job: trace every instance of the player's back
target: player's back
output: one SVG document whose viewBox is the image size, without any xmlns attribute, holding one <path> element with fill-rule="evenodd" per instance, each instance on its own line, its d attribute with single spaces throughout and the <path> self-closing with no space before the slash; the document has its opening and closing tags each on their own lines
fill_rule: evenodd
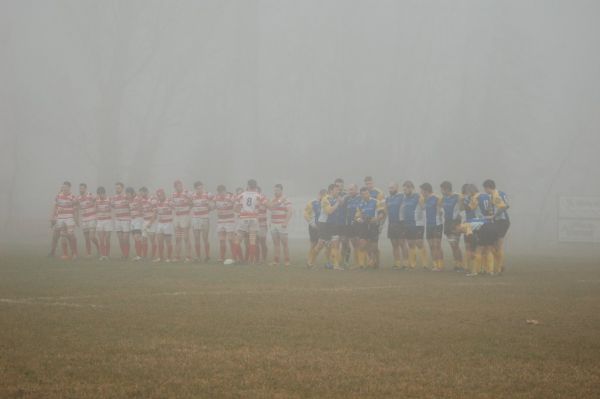
<svg viewBox="0 0 600 399">
<path fill-rule="evenodd" d="M 258 209 L 260 205 L 264 203 L 264 199 L 263 195 L 255 191 L 244 191 L 239 195 L 238 199 L 238 203 L 240 207 L 239 218 L 242 219 L 250 219 L 258 217 Z"/>
</svg>

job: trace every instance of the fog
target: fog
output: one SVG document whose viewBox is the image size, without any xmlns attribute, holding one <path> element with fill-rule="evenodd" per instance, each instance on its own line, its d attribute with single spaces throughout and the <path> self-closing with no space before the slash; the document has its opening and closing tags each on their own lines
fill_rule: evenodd
<svg viewBox="0 0 600 399">
<path fill-rule="evenodd" d="M 49 240 L 49 212 L 62 181 L 86 182 L 92 190 L 103 184 L 111 193 L 115 182 L 171 190 L 174 179 L 182 179 L 188 188 L 199 179 L 212 190 L 221 182 L 231 189 L 254 177 L 269 195 L 273 184 L 282 183 L 288 196 L 304 201 L 338 177 L 359 184 L 366 175 L 373 175 L 377 186 L 385 190 L 390 180 L 432 183 L 437 190 L 441 181 L 449 179 L 457 189 L 464 183 L 493 178 L 511 199 L 512 228 L 508 240 L 508 251 L 541 254 L 549 250 L 595 253 L 597 243 L 559 241 L 559 197 L 600 197 L 598 148 L 600 144 L 600 1 L 383 1 L 318 0 L 88 1 L 36 1 L 6 0 L 0 4 L 0 184 L 1 241 Z M 589 226 L 589 241 L 600 240 L 600 227 Z M 297 224 L 304 203 L 295 200 Z M 600 207 L 588 202 L 589 213 Z M 383 239 L 380 247 L 390 250 Z"/>
</svg>

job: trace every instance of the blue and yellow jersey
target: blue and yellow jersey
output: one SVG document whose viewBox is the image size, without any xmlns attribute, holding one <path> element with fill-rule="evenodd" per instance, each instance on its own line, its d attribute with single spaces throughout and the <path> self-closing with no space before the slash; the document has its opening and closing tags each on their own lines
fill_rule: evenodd
<svg viewBox="0 0 600 399">
<path fill-rule="evenodd" d="M 424 197 L 417 193 L 412 193 L 411 195 L 405 196 L 401 207 L 401 211 L 404 222 L 407 226 L 424 226 L 425 219 L 424 216 Z"/>
<path fill-rule="evenodd" d="M 374 188 L 371 190 L 369 190 L 370 196 L 380 202 L 384 201 L 385 197 L 384 193 L 379 189 L 378 188 Z"/>
<path fill-rule="evenodd" d="M 390 224 L 391 223 L 397 223 L 403 220 L 403 216 L 401 212 L 401 209 L 404 198 L 404 194 L 400 193 L 396 193 L 396 194 L 388 196 L 385 200 L 386 209 Z"/>
<path fill-rule="evenodd" d="M 375 198 L 371 198 L 366 201 L 361 199 L 356 210 L 355 216 L 355 220 L 362 219 L 363 222 L 367 222 L 372 220 L 376 218 L 379 213 L 384 211 L 382 202 L 375 199 Z"/>
<path fill-rule="evenodd" d="M 465 201 L 466 217 L 467 222 L 476 218 L 483 218 L 487 216 L 491 216 L 493 212 L 490 195 L 486 193 L 476 193 L 476 194 L 469 196 L 467 201 Z"/>
<path fill-rule="evenodd" d="M 356 211 L 361 201 L 360 195 L 356 194 L 352 196 L 348 195 L 345 199 L 345 210 L 346 208 L 345 217 L 345 224 L 350 225 L 354 222 L 355 214 L 356 216 Z"/>
<path fill-rule="evenodd" d="M 342 207 L 338 206 L 337 208 L 333 209 L 334 206 L 341 200 L 339 197 L 335 198 L 329 195 L 325 195 L 321 201 L 321 213 L 319 218 L 319 222 L 337 224 L 344 224 L 343 216 Z"/>
<path fill-rule="evenodd" d="M 304 217 L 307 222 L 312 225 L 316 224 L 319 218 L 321 211 L 321 201 L 314 199 L 316 200 L 309 201 L 306 206 L 304 210 Z"/>
<path fill-rule="evenodd" d="M 427 227 L 428 226 L 437 226 L 443 224 L 442 214 L 443 216 L 442 198 L 433 194 L 424 199 L 425 217 Z"/>
<path fill-rule="evenodd" d="M 475 209 L 477 209 L 477 204 L 476 200 L 474 203 L 473 199 L 476 195 L 471 195 L 467 196 L 463 196 L 463 208 L 465 212 L 465 221 L 468 222 L 476 218 L 477 217 Z"/>
<path fill-rule="evenodd" d="M 443 196 L 442 201 L 442 205 L 444 217 L 444 222 L 449 223 L 459 219 L 462 211 L 462 207 L 463 199 L 461 195 L 457 193 L 451 193 L 453 194 Z"/>
<path fill-rule="evenodd" d="M 486 193 L 480 193 L 478 197 L 478 208 L 482 217 L 491 216 L 493 215 L 493 209 L 490 195 Z"/>
<path fill-rule="evenodd" d="M 491 202 L 493 210 L 493 214 L 496 215 L 495 220 L 509 220 L 509 217 L 507 211 L 509 207 L 508 199 L 505 193 L 496 189 L 491 195 Z"/>
</svg>

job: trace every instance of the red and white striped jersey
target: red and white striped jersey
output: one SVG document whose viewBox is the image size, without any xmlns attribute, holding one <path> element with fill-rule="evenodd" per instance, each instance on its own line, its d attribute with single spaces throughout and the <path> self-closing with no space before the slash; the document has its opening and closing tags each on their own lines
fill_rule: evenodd
<svg viewBox="0 0 600 399">
<path fill-rule="evenodd" d="M 212 203 L 214 200 L 214 195 L 208 192 L 204 192 L 200 194 L 194 192 L 191 196 L 192 209 L 191 210 L 193 218 L 208 218 Z"/>
<path fill-rule="evenodd" d="M 190 195 L 187 191 L 183 190 L 182 192 L 173 192 L 170 199 L 170 202 L 176 215 L 178 216 L 185 215 L 189 215 L 191 207 L 191 200 Z"/>
<path fill-rule="evenodd" d="M 72 194 L 65 194 L 61 192 L 55 197 L 55 203 L 56 207 L 54 216 L 58 219 L 63 219 L 74 218 L 75 207 L 77 203 L 76 197 Z"/>
<path fill-rule="evenodd" d="M 142 203 L 142 197 L 140 196 L 135 196 L 131 202 L 130 200 L 130 214 L 132 219 L 140 218 L 143 216 Z"/>
<path fill-rule="evenodd" d="M 87 221 L 96 220 L 96 213 L 95 196 L 89 192 L 85 194 L 77 196 L 77 201 L 79 205 L 79 216 L 81 221 Z"/>
<path fill-rule="evenodd" d="M 104 199 L 97 197 L 95 201 L 95 205 L 96 217 L 97 220 L 109 220 L 112 218 L 111 211 L 111 203 L 109 198 L 105 197 Z"/>
<path fill-rule="evenodd" d="M 266 202 L 266 198 L 262 194 L 255 191 L 243 191 L 238 197 L 237 202 L 241 207 L 239 215 L 239 219 L 249 219 L 258 218 L 258 207 Z"/>
<path fill-rule="evenodd" d="M 146 198 L 142 197 L 140 197 L 142 212 L 143 217 L 145 221 L 151 221 L 154 215 L 155 209 L 154 210 L 156 200 L 154 198 L 150 197 Z"/>
<path fill-rule="evenodd" d="M 159 223 L 169 223 L 173 221 L 174 215 L 174 208 L 171 199 L 166 199 L 163 201 L 157 200 L 155 204 L 155 208 L 157 219 Z"/>
<path fill-rule="evenodd" d="M 273 224 L 282 224 L 286 223 L 289 214 L 292 210 L 292 205 L 290 201 L 286 198 L 282 196 L 281 198 L 276 198 L 272 201 L 272 205 L 270 210 L 271 222 Z"/>
<path fill-rule="evenodd" d="M 218 194 L 214 197 L 216 212 L 217 210 L 217 219 L 218 223 L 234 223 L 235 221 L 234 205 L 235 201 L 233 194 L 229 193 L 225 193 L 223 194 Z"/>
<path fill-rule="evenodd" d="M 120 194 L 112 196 L 110 200 L 111 206 L 114 210 L 115 220 L 131 220 L 131 215 L 129 201 L 125 194 Z"/>
</svg>

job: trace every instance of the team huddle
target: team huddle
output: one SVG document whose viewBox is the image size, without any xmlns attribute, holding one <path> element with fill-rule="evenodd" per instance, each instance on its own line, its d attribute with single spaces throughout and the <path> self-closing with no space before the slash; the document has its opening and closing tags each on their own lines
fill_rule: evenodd
<svg viewBox="0 0 600 399">
<path fill-rule="evenodd" d="M 129 259 L 131 236 L 135 246 L 135 260 L 151 259 L 155 262 L 210 260 L 210 239 L 211 213 L 216 211 L 216 229 L 219 241 L 219 262 L 256 264 L 267 262 L 267 234 L 270 229 L 274 251 L 271 265 L 290 264 L 288 240 L 288 226 L 293 214 L 292 204 L 283 194 L 283 185 L 275 184 L 271 200 L 265 196 L 252 178 L 245 189 L 239 188 L 232 193 L 223 185 L 218 186 L 215 194 L 206 191 L 202 182 L 195 182 L 192 191 L 185 190 L 182 181 L 175 181 L 173 192 L 168 196 L 164 189 L 158 189 L 153 196 L 145 186 L 137 190 L 116 182 L 114 195 L 108 196 L 104 187 L 98 187 L 95 195 L 89 192 L 86 183 L 79 184 L 79 195 L 71 194 L 71 183 L 65 181 L 55 200 L 51 218 L 53 232 L 50 256 L 54 257 L 60 240 L 64 259 L 72 259 L 78 256 L 75 227 L 81 227 L 85 241 L 86 256 L 91 257 L 94 244 L 100 260 L 109 260 L 112 232 L 117 234 L 122 259 Z M 440 184 L 440 194 L 435 194 L 431 183 L 420 184 L 418 193 L 412 181 L 404 181 L 401 192 L 399 183 L 390 183 L 388 196 L 375 186 L 372 177 L 367 176 L 361 189 L 354 183 L 345 188 L 343 179 L 339 178 L 304 207 L 304 218 L 308 224 L 311 245 L 307 263 L 308 268 L 314 268 L 319 254 L 324 251 L 326 259 L 325 267 L 334 270 L 361 268 L 378 268 L 380 264 L 379 235 L 387 222 L 387 234 L 392 246 L 394 268 L 411 270 L 419 266 L 435 271 L 444 270 L 442 239 L 445 234 L 452 251 L 454 270 L 467 272 L 468 277 L 481 274 L 498 275 L 504 270 L 504 239 L 510 226 L 507 195 L 496 188 L 494 180 L 485 180 L 482 193 L 474 184 L 464 184 L 460 193 L 454 193 L 451 182 L 445 181 Z M 464 237 L 464 255 L 460 245 L 460 236 Z"/>
<path fill-rule="evenodd" d="M 152 197 L 145 186 L 136 191 L 120 182 L 115 184 L 115 195 L 108 197 L 104 187 L 98 187 L 95 195 L 89 192 L 85 183 L 80 184 L 78 197 L 71 193 L 71 183 L 64 182 L 60 192 L 56 197 L 51 219 L 53 230 L 51 251 L 49 256 L 54 257 L 59 241 L 62 237 L 63 259 L 72 259 L 78 257 L 77 242 L 74 230 L 77 225 L 81 227 L 85 240 L 87 257 L 92 257 L 92 243 L 96 248 L 100 260 L 109 260 L 111 235 L 115 231 L 119 243 L 122 259 L 128 259 L 130 255 L 130 235 L 136 248 L 134 260 L 151 259 L 155 262 L 190 261 L 201 261 L 203 248 L 205 262 L 210 261 L 210 212 L 216 211 L 216 226 L 220 247 L 220 261 L 246 262 L 252 264 L 267 261 L 267 233 L 269 225 L 274 246 L 273 265 L 279 264 L 282 250 L 284 265 L 290 265 L 287 231 L 287 227 L 292 215 L 292 205 L 283 194 L 283 187 L 279 184 L 274 186 L 273 198 L 269 199 L 261 193 L 256 181 L 250 179 L 246 189 L 238 188 L 235 194 L 227 191 L 226 186 L 218 185 L 216 195 L 206 191 L 202 182 L 195 182 L 193 192 L 186 191 L 181 181 L 175 181 L 173 193 L 168 196 L 164 189 L 158 189 Z M 194 252 L 192 255 L 190 229 L 194 240 Z M 228 243 L 231 257 L 226 258 Z M 175 246 L 171 240 L 175 235 Z"/>
<path fill-rule="evenodd" d="M 454 193 L 450 182 L 446 181 L 440 184 L 441 195 L 434 194 L 432 185 L 428 183 L 421 184 L 417 193 L 412 181 L 404 181 L 401 193 L 399 183 L 390 183 L 388 196 L 374 186 L 373 177 L 367 176 L 362 187 L 352 184 L 345 191 L 343 179 L 339 178 L 325 190 L 319 192 L 318 198 L 308 203 L 304 212 L 305 219 L 309 224 L 311 247 L 308 257 L 308 266 L 313 268 L 320 252 L 325 249 L 327 262 L 325 267 L 340 271 L 347 267 L 362 268 L 378 268 L 380 261 L 378 243 L 379 235 L 387 220 L 387 235 L 392 245 L 394 268 L 411 270 L 416 268 L 419 262 L 422 267 L 436 271 L 445 269 L 441 237 L 446 236 L 452 251 L 455 270 L 467 272 L 468 277 L 482 274 L 497 275 L 504 271 L 504 239 L 510 225 L 507 211 L 509 207 L 506 193 L 497 190 L 494 180 L 486 180 L 483 184 L 484 192 L 480 192 L 474 184 L 464 184 L 461 193 Z M 465 250 L 464 256 L 460 246 L 460 236 L 464 236 Z M 425 247 L 424 239 L 428 241 L 429 253 Z M 354 252 L 353 262 L 349 259 Z"/>
</svg>

